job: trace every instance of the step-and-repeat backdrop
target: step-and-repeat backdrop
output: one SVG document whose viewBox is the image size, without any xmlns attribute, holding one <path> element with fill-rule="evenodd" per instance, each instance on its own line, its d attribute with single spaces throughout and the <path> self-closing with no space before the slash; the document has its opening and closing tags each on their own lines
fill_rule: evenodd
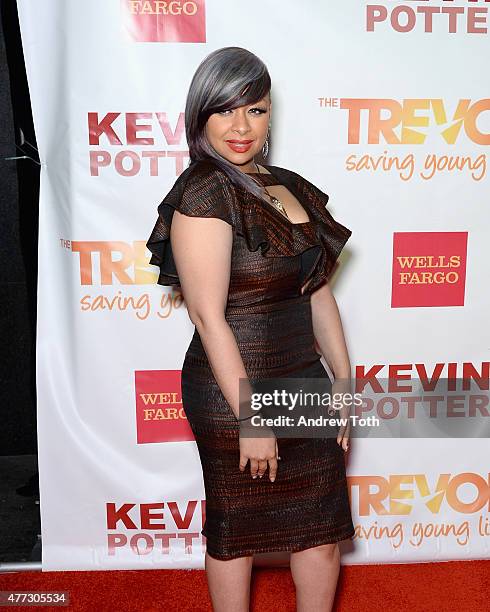
<svg viewBox="0 0 490 612">
<path fill-rule="evenodd" d="M 22 38 L 41 164 L 37 364 L 39 456 L 44 570 L 203 567 L 205 542 L 200 533 L 206 513 L 200 458 L 181 405 L 180 370 L 193 330 L 179 292 L 156 284 L 157 273 L 145 244 L 155 223 L 157 206 L 189 161 L 184 128 L 184 102 L 191 78 L 200 61 L 212 50 L 231 45 L 249 48 L 267 64 L 273 81 L 272 144 L 267 162 L 297 171 L 329 194 L 332 215 L 353 231 L 331 283 L 341 310 L 354 372 L 360 377 L 430 380 L 489 375 L 489 182 L 487 165 L 490 136 L 488 73 L 490 6 L 482 1 L 369 1 L 158 0 L 18 0 Z M 356 536 L 342 545 L 343 564 L 485 558 L 490 538 L 488 446 L 486 438 L 354 439 L 348 458 L 349 485 Z M 374 416 L 380 409 L 375 401 L 369 411 Z"/>
</svg>

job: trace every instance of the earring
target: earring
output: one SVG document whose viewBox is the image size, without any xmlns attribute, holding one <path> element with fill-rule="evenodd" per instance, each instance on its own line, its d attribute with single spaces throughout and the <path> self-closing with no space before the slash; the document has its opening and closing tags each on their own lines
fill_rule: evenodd
<svg viewBox="0 0 490 612">
<path fill-rule="evenodd" d="M 267 138 L 263 146 L 262 151 L 262 157 L 265 159 L 267 157 L 269 149 L 268 141 Z"/>
<path fill-rule="evenodd" d="M 268 142 L 270 130 L 270 123 L 269 126 L 268 131 L 265 142 L 262 149 L 262 155 L 264 159 L 267 157 L 269 150 L 269 144 Z"/>
</svg>

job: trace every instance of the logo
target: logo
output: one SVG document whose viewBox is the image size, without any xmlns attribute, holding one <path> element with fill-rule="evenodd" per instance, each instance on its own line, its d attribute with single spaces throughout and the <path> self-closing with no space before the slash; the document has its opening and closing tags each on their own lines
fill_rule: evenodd
<svg viewBox="0 0 490 612">
<path fill-rule="evenodd" d="M 350 152 L 345 159 L 345 170 L 349 172 L 392 173 L 405 182 L 417 177 L 425 182 L 438 176 L 464 173 L 474 181 L 479 181 L 486 177 L 487 163 L 486 153 L 475 148 L 472 154 L 448 148 L 444 145 L 490 146 L 490 133 L 486 126 L 488 112 L 490 108 L 490 98 L 475 99 L 461 98 L 452 102 L 439 98 L 406 98 L 398 100 L 390 98 L 362 98 L 318 97 L 319 107 L 328 110 L 340 110 L 346 112 L 346 142 L 350 145 L 369 145 L 369 150 Z M 434 151 L 427 147 L 442 145 L 442 150 Z M 384 151 L 377 150 L 378 145 L 383 145 Z M 405 148 L 401 151 L 397 150 L 400 145 Z M 414 147 L 411 151 L 407 146 Z"/>
<path fill-rule="evenodd" d="M 471 472 L 464 472 L 455 474 L 447 473 L 438 475 L 435 484 L 429 484 L 427 474 L 392 474 L 385 477 L 380 475 L 348 476 L 348 483 L 351 489 L 357 486 L 359 497 L 359 505 L 358 512 L 359 516 L 368 516 L 373 514 L 381 516 L 410 515 L 420 500 L 432 514 L 440 513 L 444 502 L 452 510 L 463 514 L 476 513 L 487 507 L 489 503 L 489 484 L 490 474 L 484 476 L 480 474 Z M 472 490 L 469 499 L 462 489 L 464 484 Z"/>
<path fill-rule="evenodd" d="M 184 162 L 190 157 L 185 138 L 184 112 L 180 112 L 174 122 L 169 118 L 166 112 L 147 113 L 143 112 L 130 113 L 110 112 L 102 116 L 95 112 L 89 112 L 87 117 L 89 150 L 89 158 L 90 176 L 99 177 L 106 167 L 124 177 L 132 177 L 144 172 L 149 176 L 159 176 L 162 158 L 168 159 L 175 169 L 176 176 L 180 175 L 185 167 Z"/>
<path fill-rule="evenodd" d="M 411 99 L 398 100 L 387 98 L 381 99 L 340 98 L 340 107 L 348 112 L 348 144 L 359 144 L 361 140 L 361 129 L 365 122 L 366 128 L 364 132 L 366 144 L 378 144 L 383 141 L 390 145 L 421 145 L 425 143 L 428 132 L 432 129 L 438 130 L 443 140 L 450 145 L 456 144 L 462 130 L 473 144 L 490 145 L 490 134 L 480 130 L 479 125 L 490 108 L 490 98 L 476 100 L 472 102 L 469 98 L 458 99 L 449 110 L 449 104 L 441 98 Z M 320 105 L 327 107 L 328 98 L 320 98 Z"/>
<path fill-rule="evenodd" d="M 181 390 L 181 370 L 151 370 L 149 371 L 135 371 L 135 380 L 137 438 L 137 444 L 164 442 L 194 441 L 194 436 L 182 407 Z"/>
<path fill-rule="evenodd" d="M 121 7 L 123 26 L 133 42 L 195 42 L 199 43 L 206 42 L 205 13 L 204 0 L 174 0 L 170 1 L 150 0 L 121 0 Z"/>
<path fill-rule="evenodd" d="M 467 241 L 468 232 L 395 232 L 393 242 L 392 307 L 449 306 L 464 306 Z"/>
<path fill-rule="evenodd" d="M 382 4 L 366 4 L 366 31 L 373 32 L 382 29 L 390 29 L 398 33 L 406 33 L 414 31 L 426 33 L 440 33 L 487 34 L 488 8 L 484 6 L 474 6 L 479 0 L 465 0 L 454 7 L 452 0 L 415 0 L 411 0 L 412 7 L 405 2 L 399 4 L 391 2 L 386 6 Z"/>
</svg>

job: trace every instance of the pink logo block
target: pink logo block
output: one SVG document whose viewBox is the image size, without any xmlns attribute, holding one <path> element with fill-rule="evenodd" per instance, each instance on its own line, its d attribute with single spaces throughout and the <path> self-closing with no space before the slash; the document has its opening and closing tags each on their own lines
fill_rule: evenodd
<svg viewBox="0 0 490 612">
<path fill-rule="evenodd" d="M 468 232 L 395 232 L 393 243 L 392 302 L 391 307 L 452 306 L 464 306 Z"/>
<path fill-rule="evenodd" d="M 152 370 L 148 371 L 135 371 L 136 420 L 137 430 L 137 444 L 164 442 L 189 441 L 195 440 L 192 430 L 183 410 L 181 395 L 181 370 Z"/>
<path fill-rule="evenodd" d="M 205 0 L 173 0 L 169 1 L 157 0 L 121 0 L 122 23 L 124 28 L 134 42 L 206 42 L 205 9 Z"/>
</svg>

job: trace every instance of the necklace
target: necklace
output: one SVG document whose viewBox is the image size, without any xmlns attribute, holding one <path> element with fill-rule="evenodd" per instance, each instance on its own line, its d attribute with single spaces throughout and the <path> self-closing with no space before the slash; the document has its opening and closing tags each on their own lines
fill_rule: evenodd
<svg viewBox="0 0 490 612">
<path fill-rule="evenodd" d="M 290 219 L 285 208 L 280 200 L 268 192 L 268 191 L 264 185 L 263 187 L 264 191 L 266 192 L 270 199 L 273 206 L 277 209 L 289 220 L 291 220 Z M 262 174 L 259 169 L 257 164 L 254 159 L 254 163 L 258 173 Z"/>
</svg>

